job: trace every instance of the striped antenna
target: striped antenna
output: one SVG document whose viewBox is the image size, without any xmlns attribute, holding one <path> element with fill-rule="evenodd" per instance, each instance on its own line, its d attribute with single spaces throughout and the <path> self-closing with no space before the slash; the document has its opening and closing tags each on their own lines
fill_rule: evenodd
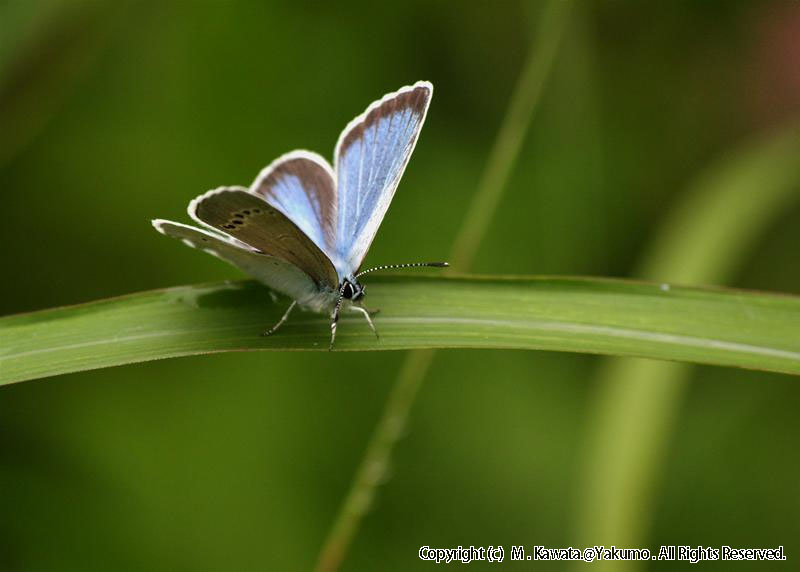
<svg viewBox="0 0 800 572">
<path fill-rule="evenodd" d="M 450 263 L 444 262 L 419 262 L 413 263 L 397 264 L 378 266 L 359 272 L 355 277 L 357 278 L 365 274 L 382 270 L 395 269 L 419 267 L 448 267 Z"/>
</svg>

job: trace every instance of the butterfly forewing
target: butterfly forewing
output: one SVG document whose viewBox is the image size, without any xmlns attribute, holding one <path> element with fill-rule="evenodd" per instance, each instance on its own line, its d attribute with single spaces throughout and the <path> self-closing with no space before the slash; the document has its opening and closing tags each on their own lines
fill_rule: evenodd
<svg viewBox="0 0 800 572">
<path fill-rule="evenodd" d="M 326 160 L 317 154 L 306 151 L 294 151 L 277 159 L 262 171 L 251 188 L 251 192 L 261 197 L 284 214 L 325 253 L 333 253 L 335 241 L 336 215 L 336 186 L 332 169 Z"/>
<path fill-rule="evenodd" d="M 303 300 L 314 296 L 318 291 L 318 287 L 308 275 L 295 266 L 277 258 L 259 253 L 254 249 L 224 236 L 191 226 L 161 219 L 152 221 L 154 227 L 163 234 L 180 240 L 188 246 L 202 250 L 231 264 L 250 276 L 266 284 L 273 289 L 296 300 Z"/>
<path fill-rule="evenodd" d="M 284 261 L 295 266 L 307 274 L 318 284 L 335 290 L 338 284 L 337 274 L 331 262 L 309 237 L 305 234 L 281 212 L 258 196 L 242 188 L 229 187 L 214 190 L 200 196 L 190 204 L 189 213 L 194 219 L 205 224 L 242 242 L 260 252 Z"/>
<path fill-rule="evenodd" d="M 350 123 L 342 134 L 336 147 L 335 162 L 338 191 L 338 207 L 334 262 L 340 276 L 347 276 L 357 271 L 366 254 L 392 199 L 415 145 L 426 114 L 432 93 L 432 85 L 427 82 L 420 82 L 390 94 L 369 106 L 365 112 Z"/>
</svg>

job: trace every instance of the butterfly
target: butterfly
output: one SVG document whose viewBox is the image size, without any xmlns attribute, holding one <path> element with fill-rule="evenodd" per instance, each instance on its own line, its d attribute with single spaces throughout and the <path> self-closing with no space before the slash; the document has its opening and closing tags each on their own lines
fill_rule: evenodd
<svg viewBox="0 0 800 572">
<path fill-rule="evenodd" d="M 432 83 L 420 81 L 387 94 L 371 104 L 345 127 L 336 144 L 333 167 L 321 155 L 305 150 L 296 150 L 283 155 L 264 168 L 249 188 L 235 186 L 219 187 L 197 197 L 188 205 L 188 214 L 200 227 L 159 219 L 151 221 L 157 231 L 218 257 L 293 300 L 279 321 L 263 335 L 271 335 L 284 323 L 296 306 L 318 312 L 331 312 L 331 333 L 329 349 L 333 349 L 340 310 L 346 308 L 362 314 L 374 334 L 378 335 L 371 317 L 375 313 L 362 306 L 366 290 L 359 280 L 362 275 L 378 270 L 415 267 L 447 267 L 447 262 L 427 262 L 386 265 L 359 270 L 391 202 L 416 143 L 427 113 L 433 89 Z"/>
</svg>

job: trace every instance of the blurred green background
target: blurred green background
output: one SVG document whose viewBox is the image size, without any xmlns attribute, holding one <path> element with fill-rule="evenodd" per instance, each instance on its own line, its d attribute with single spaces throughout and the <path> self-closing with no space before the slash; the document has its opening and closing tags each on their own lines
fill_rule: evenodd
<svg viewBox="0 0 800 572">
<path fill-rule="evenodd" d="M 154 216 L 184 220 L 188 200 L 220 184 L 249 184 L 261 168 L 284 151 L 302 147 L 330 156 L 341 127 L 382 94 L 422 78 L 434 82 L 435 94 L 419 144 L 366 264 L 440 258 L 450 251 L 534 37 L 542 6 L 536 2 L 289 3 L 186 1 L 7 0 L 0 4 L 0 187 L 3 197 L 1 315 L 160 287 L 240 277 L 231 267 L 156 234 L 148 222 Z M 363 352 L 352 354 L 231 354 L 165 361 L 36 381 L 0 388 L 0 570 L 307 570 L 312 568 L 405 355 Z M 785 546 L 790 568 L 800 555 L 800 453 L 796 445 L 800 388 L 790 376 L 707 367 L 693 368 L 667 413 L 664 441 L 647 465 L 655 477 L 629 537 L 586 525 L 586 492 L 594 486 L 591 444 L 597 433 L 607 359 L 583 355 L 500 351 L 443 351 L 438 354 L 381 491 L 342 569 L 430 569 L 416 557 L 420 546 L 505 545 L 585 546 L 637 539 L 638 545 Z M 605 1 L 575 4 L 516 167 L 472 269 L 480 273 L 631 276 L 645 266 L 660 225 L 700 176 L 716 163 L 800 120 L 800 4 L 793 2 L 696 2 L 646 3 Z M 736 247 L 735 264 L 715 283 L 800 294 L 800 183 L 754 238 Z M 625 429 L 635 435 L 649 431 L 647 417 Z M 673 569 L 683 563 L 658 562 L 641 569 Z"/>
</svg>

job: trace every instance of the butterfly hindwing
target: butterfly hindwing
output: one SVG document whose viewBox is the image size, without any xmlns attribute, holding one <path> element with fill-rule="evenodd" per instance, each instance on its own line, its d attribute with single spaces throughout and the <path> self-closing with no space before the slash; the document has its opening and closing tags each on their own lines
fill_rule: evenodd
<svg viewBox="0 0 800 572">
<path fill-rule="evenodd" d="M 276 258 L 295 266 L 304 272 L 321 287 L 336 289 L 338 285 L 338 278 L 334 267 L 326 255 L 316 246 L 312 240 L 281 212 L 261 198 L 240 187 L 222 187 L 208 192 L 192 201 L 189 206 L 189 213 L 192 218 L 251 247 L 259 252 Z"/>
<path fill-rule="evenodd" d="M 433 89 L 429 82 L 419 82 L 388 95 L 370 105 L 365 112 L 348 124 L 337 142 L 334 162 L 337 180 L 338 206 L 334 262 L 340 276 L 348 276 L 358 270 L 384 217 L 412 153 L 425 118 Z"/>
<path fill-rule="evenodd" d="M 319 291 L 313 280 L 305 273 L 295 266 L 277 258 L 265 255 L 246 245 L 235 241 L 228 237 L 188 225 L 161 219 L 152 220 L 153 226 L 161 233 L 180 240 L 188 246 L 202 250 L 231 264 L 247 274 L 266 284 L 273 289 L 296 300 L 303 300 L 313 296 Z"/>
<path fill-rule="evenodd" d="M 279 210 L 313 241 L 323 252 L 332 253 L 335 241 L 336 225 L 336 185 L 333 170 L 327 161 L 319 155 L 308 151 L 298 150 L 286 154 L 278 158 L 261 172 L 249 191 L 261 197 L 268 203 Z"/>
</svg>

